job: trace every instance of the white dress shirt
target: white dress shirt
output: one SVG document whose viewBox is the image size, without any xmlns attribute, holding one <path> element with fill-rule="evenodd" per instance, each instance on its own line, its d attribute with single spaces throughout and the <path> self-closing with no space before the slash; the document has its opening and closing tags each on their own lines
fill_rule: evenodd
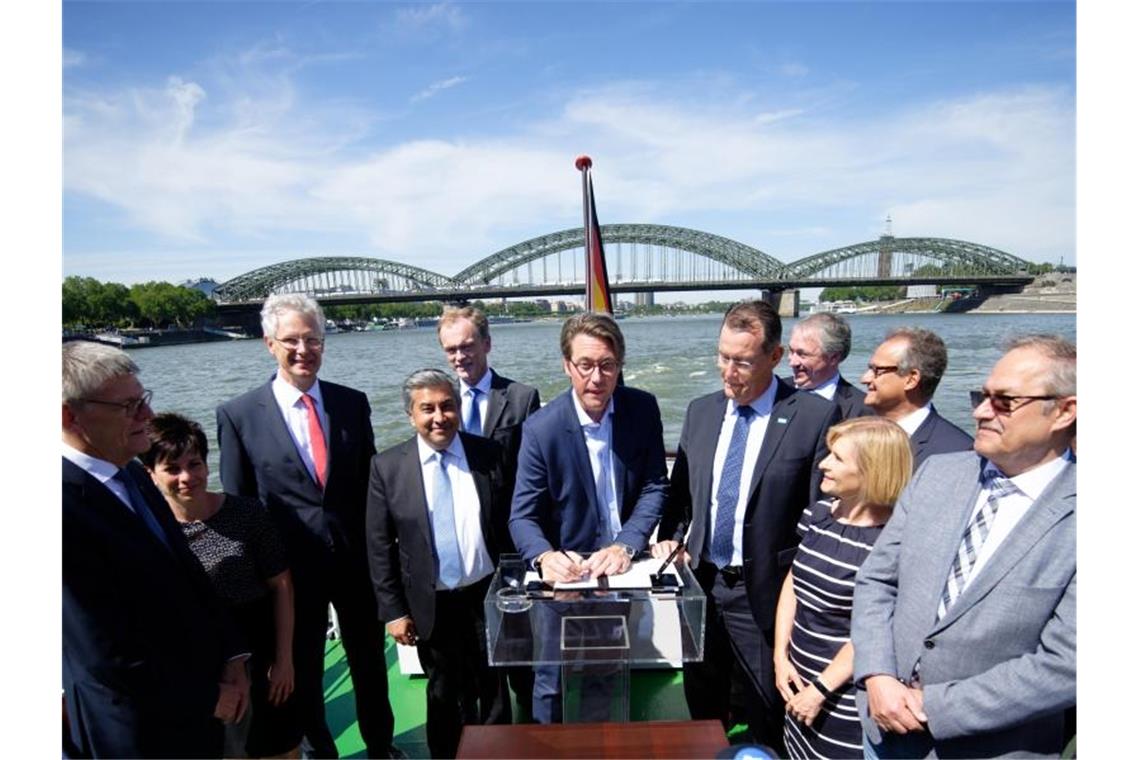
<svg viewBox="0 0 1140 760">
<path fill-rule="evenodd" d="M 610 541 L 621 532 L 621 524 L 613 463 L 612 440 L 614 402 L 611 396 L 600 422 L 594 422 L 582 407 L 575 393 L 571 390 L 571 395 L 587 448 L 598 503 L 605 507 L 609 517 Z M 602 486 L 608 484 L 608 493 L 604 493 Z"/>
<path fill-rule="evenodd" d="M 962 587 L 963 592 L 978 575 L 982 567 L 995 555 L 1003 541 L 1012 533 L 1018 523 L 1069 461 L 1067 456 L 1062 456 L 1009 479 L 1019 490 L 1000 499 L 998 509 L 985 541 L 978 552 L 970 574 Z M 971 521 L 989 498 L 990 489 L 983 486 L 971 516 Z M 1001 472 L 991 463 L 987 462 L 984 472 Z"/>
<path fill-rule="evenodd" d="M 281 378 L 279 373 L 274 379 L 271 385 L 274 397 L 303 463 L 316 483 L 317 479 L 309 432 L 308 411 L 302 399 L 303 392 Z M 327 452 L 329 436 L 326 419 L 327 413 L 323 404 L 319 380 L 316 380 L 307 393 L 312 397 L 319 421 L 325 437 Z"/>
<path fill-rule="evenodd" d="M 930 414 L 931 410 L 930 401 L 922 407 L 908 414 L 895 422 L 907 433 L 908 437 L 912 437 L 913 435 Z"/>
<path fill-rule="evenodd" d="M 820 396 L 830 401 L 833 401 L 837 390 L 840 375 L 837 371 L 831 378 L 811 389 L 810 392 Z"/>
<path fill-rule="evenodd" d="M 483 535 L 479 496 L 465 454 L 460 437 L 457 433 L 446 450 L 449 454 L 447 470 L 451 486 L 456 534 L 462 562 L 462 577 L 455 589 L 465 587 L 491 574 L 494 568 Z M 417 445 L 426 501 L 434 533 L 435 518 L 433 500 L 435 478 L 441 473 L 435 450 L 417 435 Z M 436 588 L 451 588 L 439 583 Z"/>
<path fill-rule="evenodd" d="M 743 565 L 743 521 L 751 485 L 763 440 L 770 421 L 777 388 L 777 381 L 774 376 L 769 387 L 749 405 L 755 411 L 748 423 L 748 437 L 741 471 L 739 491 L 736 504 L 732 505 L 735 511 L 732 558 L 729 565 Z M 717 515 L 720 508 L 717 497 L 721 475 L 726 458 L 734 427 L 738 418 L 737 405 L 732 399 L 726 399 L 725 411 L 714 457 L 707 541 L 711 541 L 713 531 L 717 523 Z M 706 547 L 699 548 L 708 560 Z"/>
<path fill-rule="evenodd" d="M 459 379 L 461 394 L 461 421 L 468 421 L 473 397 L 472 388 L 479 390 L 478 401 L 481 425 L 486 429 L 488 407 L 489 403 L 488 399 L 491 386 L 492 373 L 489 366 L 479 381 L 472 386 L 466 383 L 463 379 Z M 477 433 L 482 434 L 482 429 Z"/>
</svg>

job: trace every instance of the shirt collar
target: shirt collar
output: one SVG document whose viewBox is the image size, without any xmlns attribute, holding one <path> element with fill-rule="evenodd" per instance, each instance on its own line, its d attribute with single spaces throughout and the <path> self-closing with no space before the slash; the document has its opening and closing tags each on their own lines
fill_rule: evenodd
<svg viewBox="0 0 1140 760">
<path fill-rule="evenodd" d="M 895 422 L 907 433 L 908 437 L 912 436 L 926 419 L 929 415 L 932 409 L 931 403 L 927 402 L 924 406 L 909 413 Z"/>
<path fill-rule="evenodd" d="M 752 408 L 756 416 L 765 416 L 770 415 L 774 404 L 778 383 L 774 374 L 768 388 L 749 404 L 747 405 Z M 729 399 L 729 407 L 734 415 L 736 411 L 739 405 Z"/>
<path fill-rule="evenodd" d="M 811 389 L 810 392 L 814 393 L 828 400 L 833 400 L 838 386 L 840 374 L 837 371 L 831 378 Z"/>
<path fill-rule="evenodd" d="M 294 407 L 305 393 L 291 384 L 282 379 L 279 373 L 274 376 L 272 384 L 272 391 L 279 404 L 285 407 Z M 320 382 L 318 378 L 307 392 L 314 400 L 318 408 L 323 408 L 323 401 L 320 389 Z"/>
<path fill-rule="evenodd" d="M 1062 455 L 1034 468 L 1008 479 L 1024 494 L 1033 501 L 1037 500 L 1049 485 L 1070 461 L 1066 455 Z M 983 477 L 988 477 L 991 473 L 1006 477 L 995 464 L 987 460 L 983 468 Z"/>
<path fill-rule="evenodd" d="M 584 427 L 595 426 L 605 424 L 612 415 L 614 410 L 614 400 L 612 395 L 603 414 L 600 422 L 595 422 L 584 410 L 575 392 L 571 388 L 570 393 L 574 406 L 579 424 Z"/>
<path fill-rule="evenodd" d="M 464 394 L 470 393 L 472 388 L 476 389 L 485 396 L 488 394 L 491 387 L 492 371 L 489 365 L 487 369 L 476 384 L 470 385 L 460 378 L 461 389 Z"/>
<path fill-rule="evenodd" d="M 416 436 L 420 465 L 426 465 L 438 452 L 432 447 L 418 434 Z M 454 457 L 457 462 L 466 462 L 465 453 L 459 433 L 457 432 L 448 446 L 445 450 Z"/>
<path fill-rule="evenodd" d="M 61 455 L 103 483 L 113 478 L 119 472 L 120 468 L 112 463 L 89 455 L 76 449 L 65 442 L 62 442 L 63 450 Z"/>
</svg>

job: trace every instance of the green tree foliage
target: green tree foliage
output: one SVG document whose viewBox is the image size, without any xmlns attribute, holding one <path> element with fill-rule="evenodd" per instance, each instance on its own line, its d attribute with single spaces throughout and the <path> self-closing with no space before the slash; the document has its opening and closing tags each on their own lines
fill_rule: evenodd
<svg viewBox="0 0 1140 760">
<path fill-rule="evenodd" d="M 98 328 L 110 326 L 120 327 L 141 326 L 163 327 L 173 325 L 188 327 L 198 320 L 214 313 L 214 303 L 199 291 L 161 282 L 151 282 L 128 287 L 119 283 L 103 283 L 93 278 L 72 276 L 65 279 L 62 286 L 62 313 L 64 325 Z"/>
<path fill-rule="evenodd" d="M 824 302 L 843 301 L 887 301 L 899 299 L 905 297 L 905 288 L 896 286 L 867 286 L 863 287 L 831 287 L 823 289 L 820 295 L 820 300 Z"/>
</svg>

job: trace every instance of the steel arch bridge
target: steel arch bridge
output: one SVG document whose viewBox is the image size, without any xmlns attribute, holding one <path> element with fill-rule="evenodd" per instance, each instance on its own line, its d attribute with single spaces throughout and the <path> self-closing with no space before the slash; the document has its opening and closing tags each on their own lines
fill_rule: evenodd
<svg viewBox="0 0 1140 760">
<path fill-rule="evenodd" d="M 601 226 L 601 236 L 605 246 L 626 244 L 652 246 L 662 249 L 689 253 L 706 260 L 724 265 L 744 279 L 776 279 L 784 268 L 784 264 L 766 253 L 733 240 L 702 231 L 672 226 L 648 224 L 610 224 Z M 456 284 L 474 286 L 487 285 L 522 266 L 559 253 L 583 247 L 583 228 L 571 228 L 530 239 L 494 253 L 456 274 L 453 279 Z M 614 267 L 608 267 L 612 281 L 615 275 Z M 616 275 L 621 277 L 620 267 Z"/>
<path fill-rule="evenodd" d="M 1027 271 L 1032 263 L 998 249 L 965 241 L 942 238 L 896 238 L 885 235 L 874 241 L 868 241 L 811 255 L 786 265 L 784 279 L 794 280 L 817 279 L 822 281 L 851 274 L 851 266 L 846 273 L 841 271 L 844 264 L 855 264 L 857 260 L 871 263 L 871 270 L 864 273 L 870 277 L 885 279 L 904 277 L 920 266 L 937 262 L 945 275 L 1007 275 Z"/>
<path fill-rule="evenodd" d="M 452 278 L 414 266 L 380 259 L 361 257 L 315 257 L 282 262 L 254 270 L 225 282 L 216 289 L 214 297 L 223 302 L 250 301 L 263 299 L 274 293 L 303 292 L 313 295 L 332 295 L 348 293 L 380 293 L 396 291 L 445 289 L 451 286 Z"/>
</svg>

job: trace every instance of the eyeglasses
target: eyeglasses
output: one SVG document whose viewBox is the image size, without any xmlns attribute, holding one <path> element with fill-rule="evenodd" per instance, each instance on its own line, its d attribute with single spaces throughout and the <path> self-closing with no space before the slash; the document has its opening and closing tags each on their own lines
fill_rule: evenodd
<svg viewBox="0 0 1140 760">
<path fill-rule="evenodd" d="M 867 366 L 868 370 L 873 374 L 873 377 L 877 378 L 887 373 L 897 373 L 899 369 L 899 365 L 877 365 L 869 363 Z"/>
<path fill-rule="evenodd" d="M 716 359 L 718 366 L 730 366 L 744 372 L 750 371 L 756 366 L 754 362 L 727 356 L 719 352 Z"/>
<path fill-rule="evenodd" d="M 322 338 L 309 337 L 303 338 L 289 338 L 281 339 L 275 337 L 271 338 L 289 351 L 294 351 L 298 350 L 303 342 L 306 349 L 314 351 L 321 350 L 324 346 L 325 340 Z"/>
<path fill-rule="evenodd" d="M 587 360 L 581 360 L 570 363 L 583 378 L 587 378 L 591 377 L 596 369 L 605 377 L 610 377 L 615 375 L 620 369 L 621 364 L 614 360 L 605 360 L 601 362 L 594 362 Z"/>
<path fill-rule="evenodd" d="M 137 415 L 143 406 L 149 407 L 151 399 L 153 398 L 153 391 L 149 390 L 144 390 L 143 394 L 139 397 L 122 402 L 117 402 L 85 398 L 80 400 L 84 403 L 88 403 L 116 407 L 122 410 L 127 417 L 133 417 Z"/>
<path fill-rule="evenodd" d="M 1053 400 L 1060 397 L 1053 395 L 1010 395 L 990 393 L 984 390 L 969 391 L 971 406 L 976 409 L 984 400 L 988 400 L 995 414 L 1009 415 L 1027 404 L 1040 400 Z"/>
</svg>

